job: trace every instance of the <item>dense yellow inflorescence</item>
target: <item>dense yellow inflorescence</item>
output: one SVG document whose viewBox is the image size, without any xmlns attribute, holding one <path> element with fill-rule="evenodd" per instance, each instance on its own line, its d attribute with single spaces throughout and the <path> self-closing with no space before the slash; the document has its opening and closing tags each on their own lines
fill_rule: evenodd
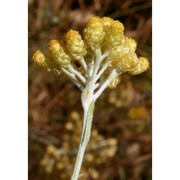
<svg viewBox="0 0 180 180">
<path fill-rule="evenodd" d="M 114 89 L 121 80 L 121 74 L 126 72 L 132 75 L 137 75 L 147 70 L 149 66 L 149 62 L 147 58 L 143 57 L 138 57 L 136 53 L 135 53 L 137 45 L 136 41 L 124 35 L 124 26 L 120 21 L 114 20 L 108 17 L 101 18 L 96 16 L 88 20 L 87 24 L 82 33 L 82 36 L 77 30 L 69 30 L 64 36 L 63 40 L 51 40 L 49 43 L 46 54 L 37 49 L 32 58 L 35 63 L 50 72 L 60 75 L 61 72 L 68 76 L 75 85 L 83 92 L 81 98 L 84 110 L 88 109 L 88 118 L 92 118 L 89 113 L 92 113 L 90 107 L 107 87 Z M 74 155 L 77 154 L 77 146 L 80 142 L 80 137 L 81 131 L 80 131 L 82 124 L 78 115 L 75 112 L 74 117 L 74 122 L 70 122 L 66 124 L 65 128 L 68 132 L 62 137 L 61 149 L 58 149 L 52 145 L 48 146 L 46 153 L 41 163 L 47 173 L 51 173 L 54 169 L 62 172 L 60 175 L 60 179 L 69 179 L 71 174 L 72 169 L 74 162 Z M 96 130 L 92 130 L 92 134 L 85 157 L 85 165 L 81 171 L 87 173 L 89 167 L 91 168 L 90 175 L 92 179 L 100 179 L 98 172 L 94 167 L 103 163 L 108 159 L 114 156 L 117 149 L 117 139 L 109 139 L 105 140 L 103 136 L 99 134 Z M 84 128 L 91 128 L 85 120 Z M 76 177 L 78 172 L 74 171 L 73 176 L 71 177 Z M 82 138 L 84 145 L 87 138 Z M 83 136 L 88 135 L 86 130 Z M 76 162 L 81 163 L 78 157 Z M 112 97 L 111 102 L 114 101 Z"/>
<path fill-rule="evenodd" d="M 66 33 L 63 40 L 54 40 L 50 41 L 48 48 L 48 52 L 45 54 L 38 50 L 34 54 L 32 60 L 37 64 L 42 67 L 46 70 L 59 74 L 62 72 L 62 68 L 68 68 L 69 65 L 71 65 L 78 71 L 83 69 L 78 66 L 76 62 L 84 58 L 85 62 L 89 68 L 94 60 L 96 50 L 99 49 L 102 53 L 109 53 L 106 57 L 104 61 L 102 61 L 102 67 L 105 60 L 106 61 L 110 61 L 109 66 L 106 70 L 106 72 L 109 72 L 109 68 L 114 69 L 116 69 L 119 74 L 126 72 L 132 75 L 137 75 L 147 70 L 149 66 L 149 62 L 147 58 L 141 57 L 139 58 L 135 52 L 136 50 L 137 44 L 135 40 L 125 36 L 124 33 L 124 27 L 122 23 L 116 20 L 114 20 L 108 17 L 104 17 L 102 18 L 95 16 L 88 21 L 86 26 L 83 31 L 81 36 L 79 32 L 74 30 L 71 30 Z M 116 83 L 112 83 L 114 88 Z M 116 80 L 113 82 L 118 82 L 116 77 Z"/>
</svg>

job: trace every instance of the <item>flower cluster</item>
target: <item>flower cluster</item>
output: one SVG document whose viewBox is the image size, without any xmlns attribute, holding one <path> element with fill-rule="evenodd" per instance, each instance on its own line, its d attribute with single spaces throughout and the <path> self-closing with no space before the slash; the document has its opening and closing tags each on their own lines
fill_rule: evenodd
<svg viewBox="0 0 180 180">
<path fill-rule="evenodd" d="M 135 52 L 137 44 L 135 40 L 129 38 L 124 35 L 124 27 L 122 23 L 116 20 L 106 17 L 101 18 L 99 17 L 93 17 L 88 21 L 86 26 L 82 33 L 82 37 L 79 32 L 75 30 L 71 30 L 66 33 L 63 40 L 52 40 L 49 42 L 48 49 L 47 53 L 44 53 L 39 50 L 35 52 L 32 58 L 34 62 L 48 71 L 50 71 L 58 75 L 62 72 L 66 74 L 79 88 L 83 91 L 89 82 L 94 85 L 94 90 L 96 90 L 102 86 L 105 86 L 103 90 L 108 86 L 113 89 L 120 81 L 120 75 L 125 72 L 127 72 L 132 75 L 136 75 L 141 73 L 147 70 L 149 66 L 149 61 L 144 57 L 138 57 Z M 105 81 L 109 78 L 108 82 Z"/>
<path fill-rule="evenodd" d="M 75 85 L 82 91 L 81 98 L 84 113 L 83 126 L 81 138 L 78 152 L 71 180 L 78 180 L 80 170 L 86 147 L 90 138 L 94 106 L 97 99 L 107 87 L 115 88 L 120 81 L 121 80 L 120 75 L 126 72 L 133 75 L 139 74 L 147 70 L 149 66 L 149 62 L 146 58 L 137 56 L 135 52 L 137 44 L 133 39 L 129 38 L 124 35 L 124 27 L 122 23 L 107 17 L 99 18 L 101 17 L 93 17 L 88 22 L 81 36 L 78 31 L 71 30 L 66 33 L 63 40 L 50 40 L 47 53 L 43 53 L 39 50 L 35 52 L 32 58 L 34 62 L 48 71 L 50 71 L 58 75 L 62 73 L 66 74 Z"/>
</svg>

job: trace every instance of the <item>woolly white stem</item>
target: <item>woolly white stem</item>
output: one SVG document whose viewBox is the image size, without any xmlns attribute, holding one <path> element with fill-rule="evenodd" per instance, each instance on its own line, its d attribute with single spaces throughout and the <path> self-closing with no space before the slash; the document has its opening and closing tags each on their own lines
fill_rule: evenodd
<svg viewBox="0 0 180 180">
<path fill-rule="evenodd" d="M 94 59 L 88 66 L 88 70 L 87 68 L 89 78 L 91 78 L 93 73 L 94 65 Z"/>
<path fill-rule="evenodd" d="M 70 64 L 68 66 L 68 70 L 72 73 L 74 73 L 83 83 L 84 85 L 86 82 L 86 80 L 82 74 L 78 71 Z"/>
<path fill-rule="evenodd" d="M 92 79 L 95 79 L 95 75 L 96 76 L 99 69 L 99 66 L 102 60 L 103 60 L 101 52 L 100 48 L 99 50 L 98 48 L 95 52 L 96 55 L 94 67 L 92 77 Z"/>
<path fill-rule="evenodd" d="M 83 55 L 79 60 L 80 64 L 81 64 L 85 71 L 87 71 L 87 65 L 85 61 Z"/>
<path fill-rule="evenodd" d="M 66 74 L 75 85 L 76 85 L 82 92 L 84 88 L 83 87 L 79 81 L 78 81 L 73 73 L 71 73 L 67 70 L 65 68 L 61 68 L 64 74 Z"/>
<path fill-rule="evenodd" d="M 84 114 L 83 129 L 81 137 L 81 141 L 80 143 L 78 152 L 75 165 L 74 168 L 73 174 L 71 178 L 71 180 L 77 180 L 79 176 L 80 170 L 82 163 L 85 151 L 90 137 L 92 121 L 94 106 L 94 102 L 89 103 L 91 104 L 86 104 L 86 106 L 84 110 Z"/>
<path fill-rule="evenodd" d="M 94 97 L 95 101 L 102 93 L 112 81 L 118 74 L 116 71 L 116 69 L 113 69 L 106 81 L 102 84 L 99 90 L 95 93 Z"/>
<path fill-rule="evenodd" d="M 102 60 L 108 56 L 110 52 L 110 50 L 107 51 L 103 54 L 101 58 L 102 58 Z"/>
<path fill-rule="evenodd" d="M 112 61 L 108 60 L 105 62 L 105 65 L 104 63 L 102 67 L 95 78 L 95 82 L 99 79 L 104 72 L 108 67 L 111 62 Z"/>
<path fill-rule="evenodd" d="M 108 52 L 103 55 L 101 54 L 101 50 L 99 49 L 95 52 L 96 54 L 95 61 L 93 61 L 88 65 L 86 73 L 88 73 L 89 78 L 88 78 L 86 83 L 85 81 L 85 87 L 83 91 L 81 96 L 82 104 L 84 111 L 83 130 L 82 128 L 81 140 L 74 169 L 73 173 L 71 177 L 71 180 L 76 180 L 78 179 L 85 151 L 90 137 L 92 121 L 94 106 L 94 104 L 96 100 L 113 79 L 118 75 L 116 71 L 117 70 L 113 70 L 106 81 L 101 85 L 100 83 L 96 83 L 96 82 L 107 68 L 110 64 L 110 60 L 108 60 L 105 64 L 101 66 L 101 62 L 105 59 L 104 58 L 110 53 Z M 72 68 L 74 68 L 70 66 L 69 69 L 77 76 L 83 80 Z M 99 88 L 95 94 L 94 95 L 94 90 L 98 89 L 96 88 Z"/>
<path fill-rule="evenodd" d="M 101 84 L 100 83 L 96 83 L 94 86 L 94 90 L 95 90 L 100 87 Z"/>
<path fill-rule="evenodd" d="M 108 51 L 102 55 L 101 52 L 101 51 L 99 48 L 98 51 L 97 49 L 95 53 L 96 55 L 96 61 L 94 67 L 92 78 L 93 80 L 94 85 L 96 81 L 96 77 L 99 70 L 101 62 L 105 59 L 103 58 L 106 58 L 108 56 L 109 52 L 110 51 Z"/>
</svg>

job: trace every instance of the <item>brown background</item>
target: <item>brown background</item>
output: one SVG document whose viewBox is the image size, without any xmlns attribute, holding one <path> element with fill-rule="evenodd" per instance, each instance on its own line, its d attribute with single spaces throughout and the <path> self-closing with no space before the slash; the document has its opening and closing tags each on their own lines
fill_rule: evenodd
<svg viewBox="0 0 180 180">
<path fill-rule="evenodd" d="M 44 71 L 32 63 L 31 58 L 33 52 L 38 49 L 44 50 L 49 40 L 54 39 L 61 39 L 66 32 L 70 29 L 75 29 L 81 31 L 89 18 L 96 15 L 101 16 L 108 16 L 114 19 L 120 20 L 125 26 L 125 34 L 130 37 L 134 38 L 138 43 L 137 55 L 141 56 L 145 56 L 149 58 L 151 64 L 151 54 L 152 44 L 151 37 L 152 32 L 151 1 L 147 0 L 64 0 L 28 0 L 29 8 L 29 81 L 29 180 L 54 180 L 59 179 L 59 174 L 55 172 L 48 175 L 40 165 L 40 162 L 44 155 L 48 145 L 52 144 L 58 148 L 61 148 L 61 143 L 63 135 L 67 133 L 64 128 L 65 124 L 70 121 L 70 114 L 74 111 L 78 112 L 82 118 L 82 109 L 80 101 L 80 91 L 64 76 L 57 77 Z M 109 159 L 104 163 L 99 166 L 92 163 L 92 166 L 101 174 L 99 179 L 128 180 L 148 180 L 152 179 L 151 174 L 151 110 L 151 96 L 151 68 L 141 75 L 134 77 L 124 74 L 121 82 L 116 89 L 107 89 L 102 95 L 97 102 L 94 116 L 93 127 L 105 138 L 116 138 L 118 142 L 118 149 L 113 158 Z M 92 179 L 89 175 L 85 179 Z"/>
</svg>

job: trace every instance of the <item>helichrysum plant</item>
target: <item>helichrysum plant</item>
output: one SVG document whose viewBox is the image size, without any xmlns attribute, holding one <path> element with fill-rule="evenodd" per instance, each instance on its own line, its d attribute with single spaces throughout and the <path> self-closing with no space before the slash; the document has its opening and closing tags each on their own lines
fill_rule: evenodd
<svg viewBox="0 0 180 180">
<path fill-rule="evenodd" d="M 74 169 L 71 180 L 76 180 L 78 178 L 84 155 L 91 133 L 91 127 L 95 102 L 102 93 L 107 87 L 111 88 L 115 88 L 121 79 L 121 74 L 126 72 L 132 75 L 137 75 L 147 70 L 149 66 L 149 61 L 144 57 L 138 57 L 135 52 L 137 44 L 135 40 L 127 37 L 124 34 L 124 27 L 122 23 L 107 17 L 99 18 L 101 17 L 93 17 L 88 21 L 86 26 L 81 35 L 77 30 L 69 30 L 64 36 L 64 40 L 51 40 L 48 46 L 48 50 L 45 54 L 39 50 L 35 52 L 32 58 L 34 62 L 46 70 L 59 75 L 63 73 L 79 88 L 82 93 L 81 96 L 81 100 L 84 112 L 84 117 L 80 144 Z"/>
</svg>

